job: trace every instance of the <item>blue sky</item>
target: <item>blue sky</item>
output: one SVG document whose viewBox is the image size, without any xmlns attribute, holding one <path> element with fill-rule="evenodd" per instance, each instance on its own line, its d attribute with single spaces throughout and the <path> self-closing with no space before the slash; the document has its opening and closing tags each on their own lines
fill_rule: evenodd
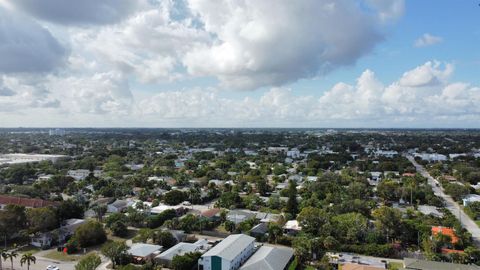
<svg viewBox="0 0 480 270">
<path fill-rule="evenodd" d="M 81 1 L 46 0 L 41 3 L 31 0 L 0 0 L 0 58 L 4 60 L 0 64 L 0 127 L 24 126 L 73 127 L 77 126 L 154 127 L 455 127 L 480 128 L 480 53 L 480 0 L 295 0 L 191 0 L 177 1 L 155 0 L 89 0 Z"/>
</svg>

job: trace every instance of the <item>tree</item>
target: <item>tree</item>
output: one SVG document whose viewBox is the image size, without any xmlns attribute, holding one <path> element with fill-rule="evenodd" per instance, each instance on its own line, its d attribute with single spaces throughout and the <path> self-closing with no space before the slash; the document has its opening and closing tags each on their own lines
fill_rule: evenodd
<svg viewBox="0 0 480 270">
<path fill-rule="evenodd" d="M 27 220 L 29 227 L 30 231 L 34 233 L 37 232 L 46 232 L 53 229 L 57 227 L 58 224 L 56 212 L 52 208 L 45 207 L 41 208 L 35 208 L 27 209 Z"/>
<path fill-rule="evenodd" d="M 236 206 L 241 204 L 242 202 L 242 200 L 238 193 L 234 192 L 223 192 L 220 197 L 216 203 L 216 206 L 219 207 L 227 208 L 236 207 Z"/>
<path fill-rule="evenodd" d="M 110 226 L 110 230 L 111 230 L 113 235 L 122 237 L 127 235 L 128 233 L 128 229 L 124 222 L 120 221 L 116 221 Z"/>
<path fill-rule="evenodd" d="M 260 193 L 261 196 L 265 196 L 269 191 L 269 187 L 265 179 L 258 179 L 256 183 L 256 189 L 258 193 Z"/>
<path fill-rule="evenodd" d="M 31 254 L 33 253 L 27 253 L 23 254 L 20 260 L 20 263 L 22 267 L 26 262 L 27 266 L 27 270 L 29 270 L 31 263 L 35 264 L 36 262 L 36 257 Z"/>
<path fill-rule="evenodd" d="M 0 257 L 1 257 L 5 258 L 3 259 L 6 260 L 5 255 L 6 257 L 7 251 L 6 249 L 0 249 Z M 0 270 L 4 269 L 3 268 L 3 266 L 1 258 L 0 259 Z"/>
<path fill-rule="evenodd" d="M 302 263 L 310 257 L 311 252 L 311 242 L 309 238 L 305 237 L 297 237 L 293 242 L 294 253 L 300 265 Z"/>
<path fill-rule="evenodd" d="M 224 226 L 227 231 L 232 232 L 234 231 L 236 226 L 235 223 L 229 220 L 228 220 L 224 222 Z"/>
<path fill-rule="evenodd" d="M 164 194 L 164 202 L 169 205 L 177 205 L 183 202 L 187 198 L 184 192 L 183 192 L 179 190 L 172 190 Z"/>
<path fill-rule="evenodd" d="M 80 260 L 75 267 L 75 270 L 95 270 L 101 263 L 101 258 L 97 254 L 91 253 L 93 254 L 89 254 Z"/>
<path fill-rule="evenodd" d="M 362 237 L 366 233 L 368 226 L 368 220 L 362 214 L 356 213 L 347 213 L 332 217 L 332 221 L 335 234 L 338 240 L 343 243 L 354 244 L 360 243 L 362 241 Z"/>
<path fill-rule="evenodd" d="M 372 216 L 376 219 L 375 224 L 378 229 L 386 235 L 387 243 L 391 237 L 395 237 L 400 228 L 401 222 L 402 213 L 398 210 L 387 206 L 383 206 L 373 211 Z"/>
<path fill-rule="evenodd" d="M 111 228 L 111 227 L 114 223 L 119 222 L 127 223 L 128 221 L 128 219 L 126 215 L 122 213 L 113 213 L 106 218 L 105 219 L 105 225 L 107 228 Z"/>
<path fill-rule="evenodd" d="M 279 237 L 280 238 L 283 234 L 283 230 L 281 226 L 275 223 L 269 223 L 268 226 L 268 237 L 269 242 L 272 242 L 276 244 Z"/>
<path fill-rule="evenodd" d="M 323 226 L 329 222 L 329 218 L 325 210 L 319 208 L 311 207 L 304 207 L 298 216 L 297 219 L 304 232 L 312 234 L 317 236 L 321 233 L 329 235 L 327 231 L 323 230 Z"/>
<path fill-rule="evenodd" d="M 388 201 L 396 201 L 400 198 L 399 194 L 400 192 L 400 188 L 399 184 L 391 180 L 386 180 L 382 181 L 378 184 L 377 189 L 378 196 L 382 198 L 383 200 Z"/>
<path fill-rule="evenodd" d="M 105 231 L 102 224 L 96 221 L 91 220 L 79 226 L 76 230 L 73 237 L 77 240 L 79 245 L 82 247 L 86 247 L 104 243 L 107 239 Z"/>
<path fill-rule="evenodd" d="M 102 222 L 103 217 L 107 211 L 107 206 L 105 205 L 95 205 L 92 209 L 95 213 L 98 221 L 101 222 Z"/>
<path fill-rule="evenodd" d="M 0 233 L 3 234 L 4 238 L 7 239 L 13 234 L 18 232 L 26 227 L 27 219 L 26 214 L 25 207 L 16 205 L 9 204 L 11 205 L 6 205 L 2 212 L 0 210 Z"/>
<path fill-rule="evenodd" d="M 444 187 L 445 193 L 449 194 L 453 199 L 457 201 L 461 199 L 464 196 L 468 194 L 469 194 L 469 188 L 460 184 L 448 183 L 444 185 Z"/>
<path fill-rule="evenodd" d="M 108 258 L 112 261 L 112 268 L 116 268 L 114 267 L 121 261 L 122 257 L 126 254 L 127 248 L 126 244 L 124 242 L 118 241 L 112 241 L 114 242 L 109 242 L 104 245 L 101 249 L 102 254 Z"/>
<path fill-rule="evenodd" d="M 64 220 L 72 218 L 83 218 L 84 212 L 84 208 L 82 204 L 80 202 L 76 201 L 69 199 L 71 200 L 62 201 L 58 207 L 57 208 L 57 215 L 59 219 L 60 220 Z"/>
<path fill-rule="evenodd" d="M 10 261 L 11 265 L 11 269 L 13 270 L 13 259 L 17 257 L 18 255 L 18 253 L 14 250 L 10 252 L 6 252 L 2 254 L 3 259 L 6 261 L 8 258 Z"/>
<path fill-rule="evenodd" d="M 181 256 L 177 255 L 174 256 L 172 260 L 172 268 L 175 270 L 189 270 L 193 269 L 201 255 L 201 253 L 197 252 L 193 252 L 191 253 L 187 253 Z"/>
<path fill-rule="evenodd" d="M 297 195 L 296 183 L 294 181 L 290 180 L 289 184 L 288 193 L 288 199 L 286 207 L 286 212 L 291 214 L 293 218 L 295 218 L 298 212 L 298 208 Z"/>
<path fill-rule="evenodd" d="M 156 231 L 154 234 L 154 242 L 164 247 L 164 249 L 167 249 L 173 246 L 177 243 L 177 239 L 168 231 Z"/>
</svg>

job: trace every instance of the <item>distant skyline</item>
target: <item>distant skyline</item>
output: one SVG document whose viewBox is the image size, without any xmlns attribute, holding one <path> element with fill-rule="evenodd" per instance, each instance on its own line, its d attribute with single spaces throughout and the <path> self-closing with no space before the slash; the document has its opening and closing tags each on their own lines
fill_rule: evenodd
<svg viewBox="0 0 480 270">
<path fill-rule="evenodd" d="M 384 128 L 480 128 L 480 1 L 470 0 L 180 0 L 172 1 L 148 0 L 0 0 L 0 127 L 221 127 Z"/>
</svg>

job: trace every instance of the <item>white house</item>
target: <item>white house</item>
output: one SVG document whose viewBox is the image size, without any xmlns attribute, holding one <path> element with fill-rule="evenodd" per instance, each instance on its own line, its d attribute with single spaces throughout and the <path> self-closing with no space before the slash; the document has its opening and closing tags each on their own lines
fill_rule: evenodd
<svg viewBox="0 0 480 270">
<path fill-rule="evenodd" d="M 470 194 L 466 196 L 463 199 L 463 204 L 464 206 L 468 206 L 470 204 L 474 202 L 480 202 L 480 195 L 474 194 Z"/>
<path fill-rule="evenodd" d="M 374 153 L 375 156 L 377 157 L 381 156 L 389 158 L 392 158 L 398 155 L 398 152 L 394 150 L 376 150 Z"/>
<path fill-rule="evenodd" d="M 162 264 L 170 267 L 174 256 L 181 256 L 187 253 L 196 252 L 204 253 L 206 251 L 211 247 L 206 239 L 201 239 L 193 243 L 181 242 L 163 252 L 155 257 L 156 261 Z"/>
<path fill-rule="evenodd" d="M 371 171 L 373 172 L 370 172 L 371 178 L 371 180 L 377 182 L 381 180 L 382 172 L 375 171 Z"/>
<path fill-rule="evenodd" d="M 283 227 L 284 231 L 288 234 L 295 234 L 301 231 L 302 228 L 297 220 L 288 220 Z"/>
<path fill-rule="evenodd" d="M 431 162 L 442 161 L 446 161 L 448 157 L 442 154 L 432 153 L 433 154 L 425 153 L 414 153 L 415 157 L 419 157 L 423 160 Z"/>
<path fill-rule="evenodd" d="M 67 176 L 69 176 L 73 178 L 78 181 L 83 180 L 89 176 L 91 172 L 90 170 L 84 169 L 80 169 L 76 170 L 70 170 L 67 172 Z M 102 176 L 103 175 L 103 171 L 101 170 L 94 170 L 93 173 L 94 176 L 98 178 Z"/>
<path fill-rule="evenodd" d="M 117 213 L 121 212 L 126 209 L 130 206 L 133 206 L 135 202 L 132 200 L 122 200 L 118 199 L 112 203 L 107 205 L 107 213 Z"/>
<path fill-rule="evenodd" d="M 198 263 L 203 266 L 203 270 L 234 270 L 239 269 L 242 264 L 254 253 L 254 244 L 255 238 L 242 234 L 237 234 L 233 235 L 230 235 L 214 247 L 201 256 Z"/>
<path fill-rule="evenodd" d="M 291 150 L 287 151 L 287 157 L 291 157 L 289 158 L 295 159 L 300 158 L 300 154 L 301 154 L 299 150 L 296 148 L 292 148 Z"/>
<path fill-rule="evenodd" d="M 81 225 L 85 223 L 85 219 L 67 219 L 61 227 L 50 232 L 39 234 L 31 238 L 31 245 L 39 248 L 50 247 L 53 241 L 55 240 L 59 243 L 65 242 L 68 237 L 74 234 L 75 230 Z"/>
</svg>

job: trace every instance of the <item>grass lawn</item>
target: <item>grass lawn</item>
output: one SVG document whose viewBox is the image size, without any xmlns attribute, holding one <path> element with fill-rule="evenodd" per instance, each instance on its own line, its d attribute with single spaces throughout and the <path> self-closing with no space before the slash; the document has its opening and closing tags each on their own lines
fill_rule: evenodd
<svg viewBox="0 0 480 270">
<path fill-rule="evenodd" d="M 33 254 L 42 250 L 40 248 L 29 245 L 18 249 L 18 252 L 23 253 L 31 253 Z"/>
<path fill-rule="evenodd" d="M 134 238 L 138 232 L 139 231 L 135 230 L 128 229 L 127 235 L 123 237 L 115 236 L 110 232 L 108 233 L 107 238 L 114 241 L 123 241 Z"/>
<path fill-rule="evenodd" d="M 290 265 L 289 264 L 288 270 L 296 270 L 298 263 L 297 259 L 295 258 Z"/>
<path fill-rule="evenodd" d="M 90 253 L 84 254 L 71 254 L 73 255 L 62 253 L 64 252 L 59 252 L 55 250 L 52 251 L 47 253 L 42 256 L 53 260 L 62 261 L 71 261 L 73 262 L 78 261 L 84 257 L 85 256 L 89 254 Z"/>
<path fill-rule="evenodd" d="M 219 225 L 215 230 L 221 233 L 229 233 L 225 228 L 223 224 L 221 225 Z"/>
<path fill-rule="evenodd" d="M 401 268 L 403 268 L 403 264 L 399 262 L 390 262 L 388 265 L 388 269 L 391 270 L 397 270 Z"/>
<path fill-rule="evenodd" d="M 479 228 L 480 226 L 480 220 L 476 220 L 475 223 L 476 223 Z"/>
</svg>

